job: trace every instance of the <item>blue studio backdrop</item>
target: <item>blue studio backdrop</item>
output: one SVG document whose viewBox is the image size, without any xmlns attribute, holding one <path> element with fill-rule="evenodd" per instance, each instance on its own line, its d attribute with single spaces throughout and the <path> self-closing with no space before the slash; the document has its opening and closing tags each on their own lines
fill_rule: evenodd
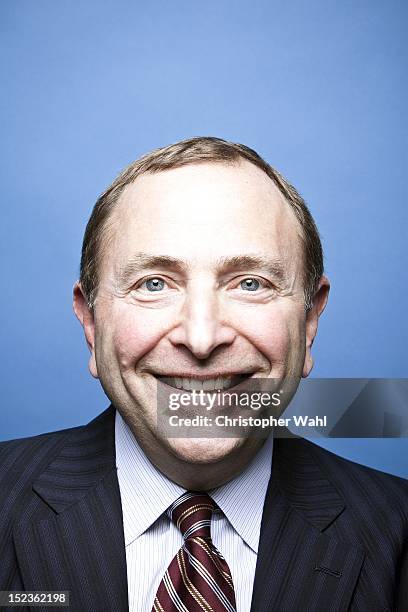
<svg viewBox="0 0 408 612">
<path fill-rule="evenodd" d="M 294 184 L 306 199 L 321 231 L 332 292 L 316 339 L 314 377 L 408 377 L 407 344 L 407 180 L 407 82 L 407 4 L 400 0 L 290 1 L 186 1 L 88 0 L 79 3 L 68 0 L 4 0 L 0 7 L 2 155 L 1 160 L 2 219 L 0 233 L 2 279 L 1 324 L 2 332 L 0 440 L 21 437 L 85 423 L 108 406 L 108 401 L 87 370 L 88 353 L 81 329 L 71 310 L 71 290 L 78 273 L 81 243 L 85 225 L 97 196 L 130 161 L 153 148 L 196 135 L 213 135 L 251 145 Z M 407 438 L 390 440 L 340 439 L 319 442 L 341 455 L 408 478 L 408 442 Z"/>
</svg>

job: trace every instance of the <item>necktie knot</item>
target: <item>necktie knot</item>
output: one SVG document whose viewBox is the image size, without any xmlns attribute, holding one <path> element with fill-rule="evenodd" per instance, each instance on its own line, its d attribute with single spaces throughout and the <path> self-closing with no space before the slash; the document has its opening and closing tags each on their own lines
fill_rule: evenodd
<svg viewBox="0 0 408 612">
<path fill-rule="evenodd" d="M 211 533 L 210 528 L 212 515 L 215 507 L 215 503 L 210 496 L 205 493 L 195 492 L 186 492 L 171 505 L 167 511 L 168 515 L 172 521 L 181 532 L 185 540 L 191 537 L 211 538 Z"/>
<path fill-rule="evenodd" d="M 167 510 L 167 514 L 183 535 L 184 540 L 183 544 L 171 562 L 159 585 L 151 612 L 173 612 L 177 611 L 192 612 L 236 612 L 236 604 L 234 588 L 230 570 L 225 559 L 212 542 L 210 526 L 212 515 L 216 505 L 210 496 L 203 492 L 188 491 L 176 500 Z"/>
</svg>

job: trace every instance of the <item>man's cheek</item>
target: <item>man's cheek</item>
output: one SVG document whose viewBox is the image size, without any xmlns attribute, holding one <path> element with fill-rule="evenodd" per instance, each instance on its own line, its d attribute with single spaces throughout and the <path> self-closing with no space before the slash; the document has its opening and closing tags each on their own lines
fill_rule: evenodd
<svg viewBox="0 0 408 612">
<path fill-rule="evenodd" d="M 116 331 L 112 338 L 113 350 L 114 353 L 121 369 L 124 370 L 131 368 L 133 369 L 144 354 L 144 353 L 148 351 L 149 339 L 146 334 L 146 330 L 132 328 L 128 329 L 125 327 Z"/>
<path fill-rule="evenodd" d="M 257 349 L 267 357 L 271 362 L 281 362 L 285 360 L 285 356 L 289 349 L 291 342 L 291 332 L 286 320 L 278 316 L 266 316 L 262 317 L 258 316 L 252 320 L 249 329 L 247 326 L 247 332 L 248 336 Z"/>
<path fill-rule="evenodd" d="M 141 319 L 134 319 L 130 321 L 123 320 L 119 326 L 113 331 L 112 340 L 113 348 L 122 369 L 134 368 L 141 359 L 155 347 L 160 339 L 161 335 L 158 330 L 147 322 Z"/>
</svg>

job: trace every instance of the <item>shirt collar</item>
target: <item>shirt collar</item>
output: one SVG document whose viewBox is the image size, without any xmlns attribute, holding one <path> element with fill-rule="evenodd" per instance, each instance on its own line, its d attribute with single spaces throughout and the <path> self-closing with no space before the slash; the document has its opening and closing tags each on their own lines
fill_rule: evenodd
<svg viewBox="0 0 408 612">
<path fill-rule="evenodd" d="M 129 427 L 116 410 L 115 427 L 116 464 L 118 470 L 118 478 L 121 496 L 124 528 L 124 537 L 126 546 L 136 539 L 150 527 L 177 498 L 183 494 L 186 490 L 175 483 L 162 474 L 149 460 L 137 442 Z"/>
<path fill-rule="evenodd" d="M 208 492 L 226 516 L 233 527 L 247 544 L 257 553 L 259 541 L 262 516 L 265 498 L 271 474 L 273 443 L 273 435 L 271 434 L 258 452 L 242 473 L 222 486 Z"/>
<path fill-rule="evenodd" d="M 127 546 L 147 530 L 186 489 L 178 485 L 166 477 L 150 462 L 137 442 L 129 427 L 116 410 L 115 427 L 116 463 L 122 504 L 125 546 Z M 223 512 L 233 527 L 245 542 L 257 553 L 264 501 L 271 472 L 273 438 L 271 434 L 260 450 L 242 473 L 227 483 L 208 492 Z"/>
</svg>

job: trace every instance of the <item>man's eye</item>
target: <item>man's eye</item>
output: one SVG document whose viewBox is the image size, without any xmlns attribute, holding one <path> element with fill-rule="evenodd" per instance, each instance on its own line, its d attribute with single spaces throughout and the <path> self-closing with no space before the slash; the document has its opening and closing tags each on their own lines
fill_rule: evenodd
<svg viewBox="0 0 408 612">
<path fill-rule="evenodd" d="M 260 286 L 260 282 L 256 279 L 252 278 L 248 278 L 241 281 L 240 285 L 243 290 L 250 291 L 256 291 Z"/>
<path fill-rule="evenodd" d="M 154 277 L 155 278 L 152 278 L 148 279 L 142 283 L 141 287 L 145 287 L 149 292 L 154 292 L 161 291 L 164 287 L 165 286 L 165 282 L 163 279 Z"/>
</svg>

